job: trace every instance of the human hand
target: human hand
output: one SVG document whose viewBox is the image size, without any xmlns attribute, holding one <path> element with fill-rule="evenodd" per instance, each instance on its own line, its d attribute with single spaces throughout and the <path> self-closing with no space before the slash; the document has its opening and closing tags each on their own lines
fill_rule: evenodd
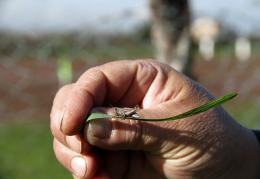
<svg viewBox="0 0 260 179">
<path fill-rule="evenodd" d="M 213 98 L 205 89 L 168 66 L 152 61 L 119 61 L 110 63 L 87 70 L 76 83 L 63 87 L 55 97 L 51 114 L 51 129 L 54 136 L 54 150 L 57 158 L 61 164 L 74 174 L 74 178 L 179 178 L 256 178 L 259 165 L 259 154 L 257 142 L 252 133 L 238 124 L 220 107 L 186 119 L 164 122 L 146 122 L 131 120 L 121 120 L 115 119 L 95 120 L 85 126 L 85 118 L 93 107 L 121 106 L 126 107 L 140 106 L 139 114 L 146 118 L 164 118 L 178 114 L 203 104 Z M 104 112 L 113 113 L 112 108 L 98 108 Z"/>
</svg>

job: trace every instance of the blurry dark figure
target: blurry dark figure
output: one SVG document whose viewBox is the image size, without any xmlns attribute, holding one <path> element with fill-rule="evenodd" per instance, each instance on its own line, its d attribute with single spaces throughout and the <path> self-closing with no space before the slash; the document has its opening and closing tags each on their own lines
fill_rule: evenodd
<svg viewBox="0 0 260 179">
<path fill-rule="evenodd" d="M 152 34 L 153 42 L 156 47 L 157 53 L 157 57 L 159 61 L 170 65 L 177 70 L 184 73 L 189 76 L 193 78 L 192 71 L 192 62 L 191 51 L 192 41 L 190 35 L 190 25 L 191 17 L 190 13 L 189 0 L 150 0 L 150 6 L 153 24 L 152 29 Z"/>
</svg>

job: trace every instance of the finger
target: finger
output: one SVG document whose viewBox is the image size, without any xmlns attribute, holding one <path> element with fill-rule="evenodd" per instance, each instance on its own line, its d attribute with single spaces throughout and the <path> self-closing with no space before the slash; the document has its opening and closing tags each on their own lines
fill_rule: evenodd
<svg viewBox="0 0 260 179">
<path fill-rule="evenodd" d="M 95 175 L 98 167 L 98 161 L 97 156 L 94 155 L 96 154 L 90 153 L 86 155 L 82 155 L 71 150 L 58 141 L 59 140 L 54 139 L 53 145 L 55 154 L 59 162 L 75 176 L 78 178 L 90 178 Z"/>
<path fill-rule="evenodd" d="M 64 114 L 64 110 L 63 106 L 65 101 L 66 101 L 67 95 L 71 90 L 73 87 L 72 83 L 71 85 L 67 85 L 61 88 L 57 93 L 54 99 L 50 115 L 50 120 L 51 118 L 50 125 L 51 131 L 54 136 L 61 142 L 66 141 L 64 140 L 64 136 L 60 131 L 60 127 L 62 119 Z"/>
<path fill-rule="evenodd" d="M 77 133 L 84 125 L 84 121 L 86 116 L 90 110 L 94 106 L 100 106 L 104 104 L 104 100 L 108 104 L 118 104 L 130 106 L 141 102 L 149 87 L 156 75 L 156 69 L 150 63 L 142 61 L 137 62 L 135 61 L 122 61 L 118 62 L 114 62 L 110 63 L 97 67 L 91 69 L 84 73 L 76 83 L 73 88 L 67 96 L 67 100 L 65 104 L 65 110 L 62 123 L 62 131 L 66 134 L 72 135 Z"/>
<path fill-rule="evenodd" d="M 86 153 L 91 149 L 90 145 L 84 140 L 82 138 L 80 135 L 68 136 L 67 136 L 60 130 L 61 122 L 63 114 L 63 108 L 64 102 L 66 99 L 67 95 L 71 90 L 73 87 L 73 85 L 66 85 L 60 89 L 55 97 L 52 108 L 50 116 L 51 120 L 50 125 L 51 131 L 54 137 L 60 142 L 76 152 L 81 153 L 83 152 Z"/>
</svg>

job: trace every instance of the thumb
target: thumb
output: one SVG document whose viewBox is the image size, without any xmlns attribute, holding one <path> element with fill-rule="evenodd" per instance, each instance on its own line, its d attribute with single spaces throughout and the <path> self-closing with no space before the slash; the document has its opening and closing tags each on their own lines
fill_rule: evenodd
<svg viewBox="0 0 260 179">
<path fill-rule="evenodd" d="M 160 122 L 146 122 L 142 121 L 125 119 L 125 120 L 114 118 L 110 119 L 101 119 L 95 120 L 91 122 L 85 127 L 84 131 L 84 135 L 89 144 L 105 149 L 116 150 L 132 149 L 133 150 L 143 150 L 148 151 L 155 150 L 159 149 L 161 145 L 163 140 L 165 141 L 166 137 L 174 133 L 169 129 L 169 125 L 166 125 L 168 129 L 165 129 Z M 137 112 L 143 117 L 153 117 L 152 113 L 147 110 L 141 110 Z M 100 108 L 97 110 L 110 114 L 114 114 L 114 109 L 110 108 Z"/>
</svg>

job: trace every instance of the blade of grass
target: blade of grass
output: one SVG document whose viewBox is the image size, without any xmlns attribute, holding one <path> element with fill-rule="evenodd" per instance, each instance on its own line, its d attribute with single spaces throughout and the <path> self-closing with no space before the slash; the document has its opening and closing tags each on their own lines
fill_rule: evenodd
<svg viewBox="0 0 260 179">
<path fill-rule="evenodd" d="M 237 93 L 233 93 L 226 95 L 220 98 L 210 101 L 209 102 L 198 107 L 188 111 L 172 117 L 160 119 L 146 119 L 140 118 L 142 119 L 137 119 L 135 120 L 150 121 L 165 121 L 176 120 L 185 118 L 196 115 L 200 113 L 204 112 L 208 110 L 216 107 L 232 99 L 238 95 Z"/>
<path fill-rule="evenodd" d="M 224 96 L 214 100 L 210 101 L 209 102 L 198 107 L 188 111 L 172 117 L 167 118 L 155 119 L 140 118 L 130 117 L 125 117 L 124 119 L 138 120 L 143 121 L 151 121 L 155 122 L 164 121 L 169 121 L 181 119 L 196 115 L 218 106 L 232 99 L 238 95 L 237 93 L 231 93 Z M 101 113 L 92 113 L 87 119 L 86 121 L 88 122 L 96 119 L 107 118 L 121 118 L 121 117 L 109 115 Z"/>
<path fill-rule="evenodd" d="M 96 119 L 102 119 L 111 118 L 114 116 L 107 114 L 96 112 L 92 112 L 94 113 L 91 113 L 88 117 L 86 121 L 89 122 Z"/>
</svg>

